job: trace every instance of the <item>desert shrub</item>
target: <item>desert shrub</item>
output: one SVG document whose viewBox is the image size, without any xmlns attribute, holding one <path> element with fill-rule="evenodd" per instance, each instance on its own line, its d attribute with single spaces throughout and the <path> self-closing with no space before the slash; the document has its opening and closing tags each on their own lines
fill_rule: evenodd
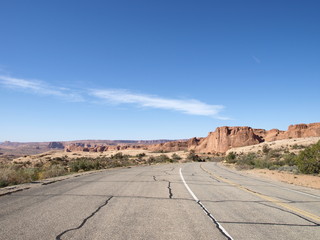
<svg viewBox="0 0 320 240">
<path fill-rule="evenodd" d="M 320 141 L 317 142 L 317 143 L 313 145 L 308 147 L 304 150 L 300 152 L 296 158 L 296 163 L 300 172 L 308 174 L 319 174 L 320 172 Z"/>
<path fill-rule="evenodd" d="M 93 160 L 91 159 L 84 158 L 80 158 L 69 162 L 68 166 L 69 166 L 72 172 L 77 172 L 81 170 L 84 171 L 88 171 L 94 169 L 94 167 L 95 165 Z"/>
<path fill-rule="evenodd" d="M 277 158 L 281 157 L 281 149 L 274 149 L 270 150 L 267 154 L 268 157 L 273 158 Z"/>
<path fill-rule="evenodd" d="M 8 167 L 2 168 L 0 170 L 0 187 L 4 187 L 6 186 L 13 185 L 30 182 L 37 180 L 39 171 L 37 168 L 23 168 L 15 169 L 9 166 Z"/>
<path fill-rule="evenodd" d="M 147 160 L 146 162 L 150 164 L 155 163 L 163 163 L 170 162 L 174 162 L 176 161 L 170 158 L 166 155 L 163 154 L 159 156 L 150 156 Z"/>
<path fill-rule="evenodd" d="M 166 155 L 162 154 L 162 155 L 155 157 L 157 163 L 170 162 L 171 159 Z"/>
<path fill-rule="evenodd" d="M 243 165 L 254 166 L 255 164 L 256 154 L 254 153 L 248 153 L 248 154 L 241 156 L 237 162 L 238 165 Z"/>
<path fill-rule="evenodd" d="M 150 156 L 147 161 L 149 164 L 157 162 L 156 161 L 156 160 L 154 156 Z"/>
<path fill-rule="evenodd" d="M 191 161 L 195 161 L 199 162 L 203 161 L 197 154 L 196 155 L 194 151 L 190 151 L 189 155 L 187 156 L 187 160 Z"/>
<path fill-rule="evenodd" d="M 42 168 L 44 165 L 44 163 L 42 162 L 38 162 L 33 165 L 37 168 Z"/>
<path fill-rule="evenodd" d="M 147 155 L 144 153 L 140 153 L 135 156 L 140 160 Z"/>
<path fill-rule="evenodd" d="M 262 152 L 265 154 L 268 154 L 270 152 L 271 148 L 266 144 L 264 144 L 262 148 Z"/>
<path fill-rule="evenodd" d="M 292 147 L 292 149 L 303 149 L 306 147 L 303 145 L 294 144 Z"/>
<path fill-rule="evenodd" d="M 177 161 L 181 160 L 181 158 L 178 154 L 174 153 L 175 154 L 172 154 L 171 158 L 173 161 Z"/>
<path fill-rule="evenodd" d="M 51 165 L 48 169 L 44 169 L 40 172 L 39 173 L 39 179 L 43 179 L 48 178 L 60 176 L 67 174 L 69 172 L 62 166 L 58 165 L 54 164 L 55 165 Z"/>
<path fill-rule="evenodd" d="M 229 163 L 236 163 L 237 162 L 236 158 L 236 154 L 233 152 L 229 152 L 227 156 L 225 158 L 226 162 Z"/>
<path fill-rule="evenodd" d="M 151 152 L 153 153 L 168 153 L 168 151 L 162 150 L 157 150 L 155 151 Z"/>
<path fill-rule="evenodd" d="M 296 155 L 293 153 L 285 153 L 283 156 L 283 160 L 285 164 L 285 165 L 292 166 L 296 165 Z"/>
<path fill-rule="evenodd" d="M 253 160 L 253 162 L 252 166 L 254 166 L 256 168 L 268 168 L 269 168 L 269 170 L 272 165 L 272 163 L 271 162 L 266 160 L 263 158 L 257 158 Z"/>
<path fill-rule="evenodd" d="M 9 185 L 10 185 L 10 180 L 15 173 L 15 170 L 8 168 L 3 167 L 1 168 L 0 169 L 0 187 L 5 187 Z"/>
<path fill-rule="evenodd" d="M 122 152 L 119 152 L 114 155 L 111 155 L 111 159 L 121 159 L 125 158 L 125 155 L 122 154 Z"/>
</svg>

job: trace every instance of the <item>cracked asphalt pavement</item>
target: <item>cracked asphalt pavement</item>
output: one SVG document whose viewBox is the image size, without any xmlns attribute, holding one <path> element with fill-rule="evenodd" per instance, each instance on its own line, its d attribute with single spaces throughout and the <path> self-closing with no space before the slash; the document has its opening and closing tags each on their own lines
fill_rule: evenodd
<svg viewBox="0 0 320 240">
<path fill-rule="evenodd" d="M 299 239 L 319 239 L 320 233 L 320 191 L 262 179 L 254 178 L 229 169 L 219 164 L 218 163 L 196 163 L 143 166 L 108 170 L 35 187 L 0 197 L 0 239 L 42 239 L 184 239 Z"/>
</svg>

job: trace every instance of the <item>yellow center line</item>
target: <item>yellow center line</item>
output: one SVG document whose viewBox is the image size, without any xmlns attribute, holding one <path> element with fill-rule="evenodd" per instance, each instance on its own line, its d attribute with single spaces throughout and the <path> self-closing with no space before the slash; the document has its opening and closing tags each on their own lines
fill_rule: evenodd
<svg viewBox="0 0 320 240">
<path fill-rule="evenodd" d="M 289 205 L 276 199 L 257 192 L 251 190 L 241 185 L 224 178 L 213 173 L 203 167 L 202 164 L 200 166 L 202 170 L 203 170 L 207 173 L 223 182 L 227 183 L 240 189 L 246 192 L 250 193 L 263 199 L 273 203 L 284 208 L 288 209 L 292 211 L 300 214 L 304 216 L 314 220 L 320 222 L 320 217 L 316 215 L 306 211 L 300 209 Z"/>
</svg>

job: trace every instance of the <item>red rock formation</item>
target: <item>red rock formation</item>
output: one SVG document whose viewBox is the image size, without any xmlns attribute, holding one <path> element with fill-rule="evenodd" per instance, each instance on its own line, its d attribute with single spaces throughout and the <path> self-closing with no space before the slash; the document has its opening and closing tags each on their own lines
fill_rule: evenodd
<svg viewBox="0 0 320 240">
<path fill-rule="evenodd" d="M 312 123 L 310 124 L 304 124 L 290 125 L 288 128 L 287 134 L 288 138 L 294 138 L 309 137 L 313 137 L 320 136 L 320 123 Z"/>
<path fill-rule="evenodd" d="M 193 137 L 195 138 L 192 138 L 187 141 L 187 145 L 188 149 L 193 148 L 194 148 L 199 145 L 199 144 L 203 138 L 199 138 Z"/>
<path fill-rule="evenodd" d="M 162 151 L 167 152 L 176 151 L 187 150 L 188 148 L 187 141 L 171 141 L 173 142 L 159 143 L 161 144 L 151 145 L 147 146 L 148 150 L 153 151 Z"/>
<path fill-rule="evenodd" d="M 229 149 L 233 147 L 238 147 L 252 145 L 257 144 L 261 142 L 268 141 L 273 141 L 292 138 L 313 137 L 320 136 L 320 123 L 313 123 L 309 124 L 304 124 L 290 125 L 287 131 L 283 131 L 276 129 L 272 129 L 268 131 L 261 129 L 253 129 L 249 127 L 223 127 L 217 128 L 215 132 L 210 132 L 208 136 L 202 140 L 195 146 L 189 147 L 189 150 L 194 149 L 198 152 L 213 152 L 224 153 Z"/>
<path fill-rule="evenodd" d="M 197 146 L 193 149 L 197 152 L 225 153 L 224 152 L 233 147 L 238 147 L 250 145 L 257 144 L 263 141 L 258 135 L 256 135 L 251 127 L 228 127 L 218 127 L 215 132 L 210 132 L 208 136 Z"/>
<path fill-rule="evenodd" d="M 285 131 L 283 131 L 276 129 L 272 129 L 268 131 L 265 131 L 265 133 L 264 140 L 267 141 L 274 141 L 284 139 L 288 138 L 287 137 L 287 135 Z"/>
</svg>

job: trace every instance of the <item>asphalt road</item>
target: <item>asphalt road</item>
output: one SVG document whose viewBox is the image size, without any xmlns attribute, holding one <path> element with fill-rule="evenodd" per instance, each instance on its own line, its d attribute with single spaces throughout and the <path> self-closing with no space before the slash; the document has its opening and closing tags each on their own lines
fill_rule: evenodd
<svg viewBox="0 0 320 240">
<path fill-rule="evenodd" d="M 216 163 L 189 163 L 148 166 L 109 170 L 36 187 L 0 197 L 0 239 L 33 239 L 139 239 L 246 239 L 300 239 L 320 239 L 320 191 L 246 176 L 239 172 L 233 171 Z"/>
</svg>

